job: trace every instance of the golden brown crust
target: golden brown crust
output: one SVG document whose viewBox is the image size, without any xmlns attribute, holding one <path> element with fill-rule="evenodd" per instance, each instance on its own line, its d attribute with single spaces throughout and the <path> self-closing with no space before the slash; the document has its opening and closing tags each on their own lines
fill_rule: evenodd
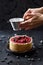
<svg viewBox="0 0 43 65">
<path fill-rule="evenodd" d="M 19 44 L 21 43 L 12 42 L 11 40 L 12 36 L 9 41 L 9 47 L 11 51 L 20 53 L 24 52 L 29 51 L 32 49 L 32 37 L 31 40 L 29 43 Z"/>
</svg>

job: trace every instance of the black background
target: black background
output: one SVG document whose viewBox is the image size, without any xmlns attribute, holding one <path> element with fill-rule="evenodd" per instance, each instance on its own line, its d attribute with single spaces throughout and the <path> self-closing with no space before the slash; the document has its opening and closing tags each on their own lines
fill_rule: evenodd
<svg viewBox="0 0 43 65">
<path fill-rule="evenodd" d="M 28 8 L 32 8 L 41 7 L 43 6 L 43 0 L 0 0 L 0 65 L 43 65 L 43 42 L 41 46 L 40 44 L 40 40 L 43 40 L 43 26 L 39 27 L 35 29 L 25 31 L 23 30 L 19 31 L 15 31 L 11 30 L 12 28 L 10 24 L 9 22 L 8 24 L 8 20 L 11 18 L 18 17 L 22 17 L 24 13 Z M 35 45 L 36 47 L 37 45 L 35 52 L 32 52 L 31 54 L 29 53 L 22 55 L 22 54 L 18 56 L 18 53 L 17 55 L 9 52 L 7 50 L 6 52 L 7 46 L 6 45 L 10 37 L 14 35 L 15 33 L 18 34 L 22 35 L 23 34 L 31 36 L 33 38 L 33 42 Z M 10 63 L 8 62 L 13 61 Z M 28 60 L 29 57 L 30 60 Z M 32 60 L 33 57 L 34 60 Z M 2 30 L 2 31 L 1 32 L 1 30 Z M 6 31 L 5 32 L 5 30 L 6 30 Z M 10 30 L 10 31 L 9 32 L 9 30 Z M 32 54 L 32 53 L 33 53 L 34 54 Z M 31 56 L 30 57 L 30 55 L 31 55 Z"/>
<path fill-rule="evenodd" d="M 43 0 L 0 0 L 0 28 L 1 30 L 8 29 L 12 29 L 11 25 L 9 25 L 11 24 L 6 22 L 11 18 L 18 17 L 22 17 L 24 13 L 28 8 L 32 8 L 41 7 L 43 6 Z"/>
</svg>

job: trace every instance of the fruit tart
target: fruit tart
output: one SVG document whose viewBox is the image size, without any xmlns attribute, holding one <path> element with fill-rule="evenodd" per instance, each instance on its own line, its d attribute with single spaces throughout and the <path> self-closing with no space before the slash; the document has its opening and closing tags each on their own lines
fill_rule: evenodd
<svg viewBox="0 0 43 65">
<path fill-rule="evenodd" d="M 11 51 L 21 53 L 29 51 L 32 49 L 32 37 L 30 37 L 26 35 L 14 35 L 16 36 L 12 36 L 9 40 L 9 48 Z"/>
</svg>

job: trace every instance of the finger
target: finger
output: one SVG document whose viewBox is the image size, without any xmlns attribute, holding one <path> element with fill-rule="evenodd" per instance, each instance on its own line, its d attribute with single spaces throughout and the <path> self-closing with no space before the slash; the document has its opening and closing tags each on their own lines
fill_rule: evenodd
<svg viewBox="0 0 43 65">
<path fill-rule="evenodd" d="M 30 8 L 25 12 L 30 13 L 32 12 L 32 9 Z"/>
<path fill-rule="evenodd" d="M 29 9 L 24 13 L 23 17 L 24 19 L 26 15 L 27 17 L 28 13 L 31 13 L 31 9 Z"/>
<path fill-rule="evenodd" d="M 34 23 L 33 25 L 27 26 L 28 27 L 24 29 L 27 30 L 28 30 L 36 28 L 42 25 L 43 25 L 41 22 L 37 22 L 39 23 Z"/>
<path fill-rule="evenodd" d="M 28 26 L 28 23 L 23 23 L 19 25 L 19 28 L 24 29 Z"/>
<path fill-rule="evenodd" d="M 33 15 L 29 14 L 31 15 L 27 14 L 24 19 L 25 20 L 27 20 L 33 17 Z"/>
<path fill-rule="evenodd" d="M 25 20 L 25 21 L 20 23 L 20 25 L 23 25 L 31 22 L 31 19 L 27 20 Z"/>
<path fill-rule="evenodd" d="M 29 27 L 28 20 L 27 20 L 23 22 L 22 21 L 19 25 L 19 28 L 23 29 L 27 27 L 28 25 Z M 30 22 L 30 21 L 29 20 L 29 22 Z"/>
<path fill-rule="evenodd" d="M 25 20 L 25 21 L 20 23 L 20 25 L 22 25 L 29 24 L 33 22 L 32 20 L 37 17 L 35 16 L 27 20 Z"/>
<path fill-rule="evenodd" d="M 38 16 L 40 14 L 38 13 L 30 13 L 26 14 L 26 15 L 24 19 L 25 20 L 32 18 L 34 16 Z"/>
</svg>

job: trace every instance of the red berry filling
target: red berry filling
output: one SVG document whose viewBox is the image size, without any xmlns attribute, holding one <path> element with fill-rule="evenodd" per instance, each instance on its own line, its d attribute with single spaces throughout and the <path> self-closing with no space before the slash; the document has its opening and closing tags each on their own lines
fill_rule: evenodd
<svg viewBox="0 0 43 65">
<path fill-rule="evenodd" d="M 15 36 L 15 37 L 11 39 L 11 41 L 19 43 L 26 43 L 31 41 L 31 38 L 28 36 Z"/>
</svg>

